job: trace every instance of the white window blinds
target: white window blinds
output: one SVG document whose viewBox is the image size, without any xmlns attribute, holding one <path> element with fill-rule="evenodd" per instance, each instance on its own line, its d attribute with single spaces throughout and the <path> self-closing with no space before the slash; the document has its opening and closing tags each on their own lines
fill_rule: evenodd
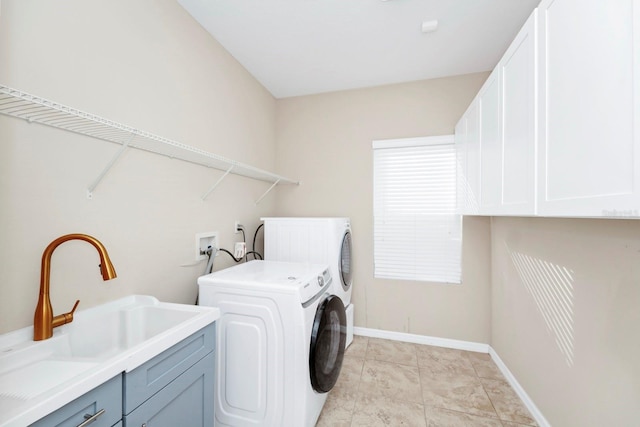
<svg viewBox="0 0 640 427">
<path fill-rule="evenodd" d="M 461 250 L 462 216 L 456 213 L 456 156 L 453 136 L 373 141 L 374 173 L 374 247 L 375 277 L 382 278 L 451 283 L 461 283 Z"/>
</svg>

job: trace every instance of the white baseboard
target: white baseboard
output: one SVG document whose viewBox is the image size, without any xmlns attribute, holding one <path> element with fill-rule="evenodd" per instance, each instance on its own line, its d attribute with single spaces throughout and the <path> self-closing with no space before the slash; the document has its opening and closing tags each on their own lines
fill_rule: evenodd
<svg viewBox="0 0 640 427">
<path fill-rule="evenodd" d="M 489 345 L 489 354 L 507 380 L 507 381 L 515 391 L 536 421 L 539 427 L 551 427 L 551 424 L 546 419 L 542 413 L 535 404 L 504 363 L 493 348 Z"/>
<path fill-rule="evenodd" d="M 487 344 L 434 337 L 420 335 L 407 333 L 387 331 L 376 329 L 358 327 L 354 327 L 354 334 L 369 337 L 414 343 L 470 351 L 485 353 L 489 353 L 489 345 Z"/>
<path fill-rule="evenodd" d="M 539 427 L 551 427 L 551 425 L 547 420 L 504 363 L 493 348 L 487 344 L 420 335 L 359 327 L 354 327 L 354 334 L 356 335 L 377 338 L 435 346 L 477 352 L 488 353 L 496 364 L 508 382 L 515 391 L 536 421 Z"/>
</svg>

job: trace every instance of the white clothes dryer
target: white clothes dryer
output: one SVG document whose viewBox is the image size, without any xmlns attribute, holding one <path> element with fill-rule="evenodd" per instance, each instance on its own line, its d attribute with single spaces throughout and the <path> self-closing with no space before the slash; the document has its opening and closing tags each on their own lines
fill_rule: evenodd
<svg viewBox="0 0 640 427">
<path fill-rule="evenodd" d="M 217 323 L 216 370 L 214 409 L 216 426 L 314 426 L 326 400 L 328 391 L 334 386 L 341 369 L 346 337 L 346 323 L 344 306 L 339 298 L 331 294 L 331 275 L 327 266 L 269 261 L 251 261 L 198 278 L 199 305 L 219 307 L 221 316 Z"/>
<path fill-rule="evenodd" d="M 341 298 L 345 306 L 351 304 L 353 266 L 352 261 L 352 247 L 350 218 L 316 217 L 269 217 L 260 219 L 264 221 L 264 259 L 268 260 L 292 262 L 304 262 L 322 264 L 327 264 L 330 268 L 334 283 L 332 289 L 333 293 Z"/>
<path fill-rule="evenodd" d="M 308 262 L 328 265 L 333 279 L 332 293 L 340 297 L 344 303 L 347 316 L 347 347 L 353 340 L 354 316 L 354 306 L 351 302 L 353 265 L 352 258 L 352 244 L 350 219 L 342 217 L 269 217 L 260 219 L 264 221 L 264 260 L 295 262 Z"/>
</svg>

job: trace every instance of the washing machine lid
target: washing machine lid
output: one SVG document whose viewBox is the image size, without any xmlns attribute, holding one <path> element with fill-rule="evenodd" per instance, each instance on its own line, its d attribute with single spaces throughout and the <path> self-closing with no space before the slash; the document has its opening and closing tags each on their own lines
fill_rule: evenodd
<svg viewBox="0 0 640 427">
<path fill-rule="evenodd" d="M 235 287 L 249 289 L 269 290 L 282 293 L 294 293 L 299 296 L 301 303 L 305 303 L 324 291 L 330 284 L 332 279 L 328 266 L 318 264 L 255 260 L 221 270 L 198 278 L 198 285 L 231 285 Z"/>
</svg>

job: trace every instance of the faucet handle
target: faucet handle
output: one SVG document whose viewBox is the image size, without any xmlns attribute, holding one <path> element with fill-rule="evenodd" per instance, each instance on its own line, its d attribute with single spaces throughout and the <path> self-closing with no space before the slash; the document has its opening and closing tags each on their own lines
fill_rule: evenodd
<svg viewBox="0 0 640 427">
<path fill-rule="evenodd" d="M 76 310 L 79 304 L 80 300 L 76 300 L 76 301 L 72 309 L 69 313 L 65 313 L 71 316 L 71 320 L 73 318 L 73 314 Z"/>
<path fill-rule="evenodd" d="M 74 305 L 71 311 L 70 312 L 55 316 L 53 319 L 52 323 L 52 327 L 56 328 L 55 327 L 69 323 L 73 322 L 73 315 L 77 308 L 79 304 L 80 300 L 77 300 Z"/>
</svg>

